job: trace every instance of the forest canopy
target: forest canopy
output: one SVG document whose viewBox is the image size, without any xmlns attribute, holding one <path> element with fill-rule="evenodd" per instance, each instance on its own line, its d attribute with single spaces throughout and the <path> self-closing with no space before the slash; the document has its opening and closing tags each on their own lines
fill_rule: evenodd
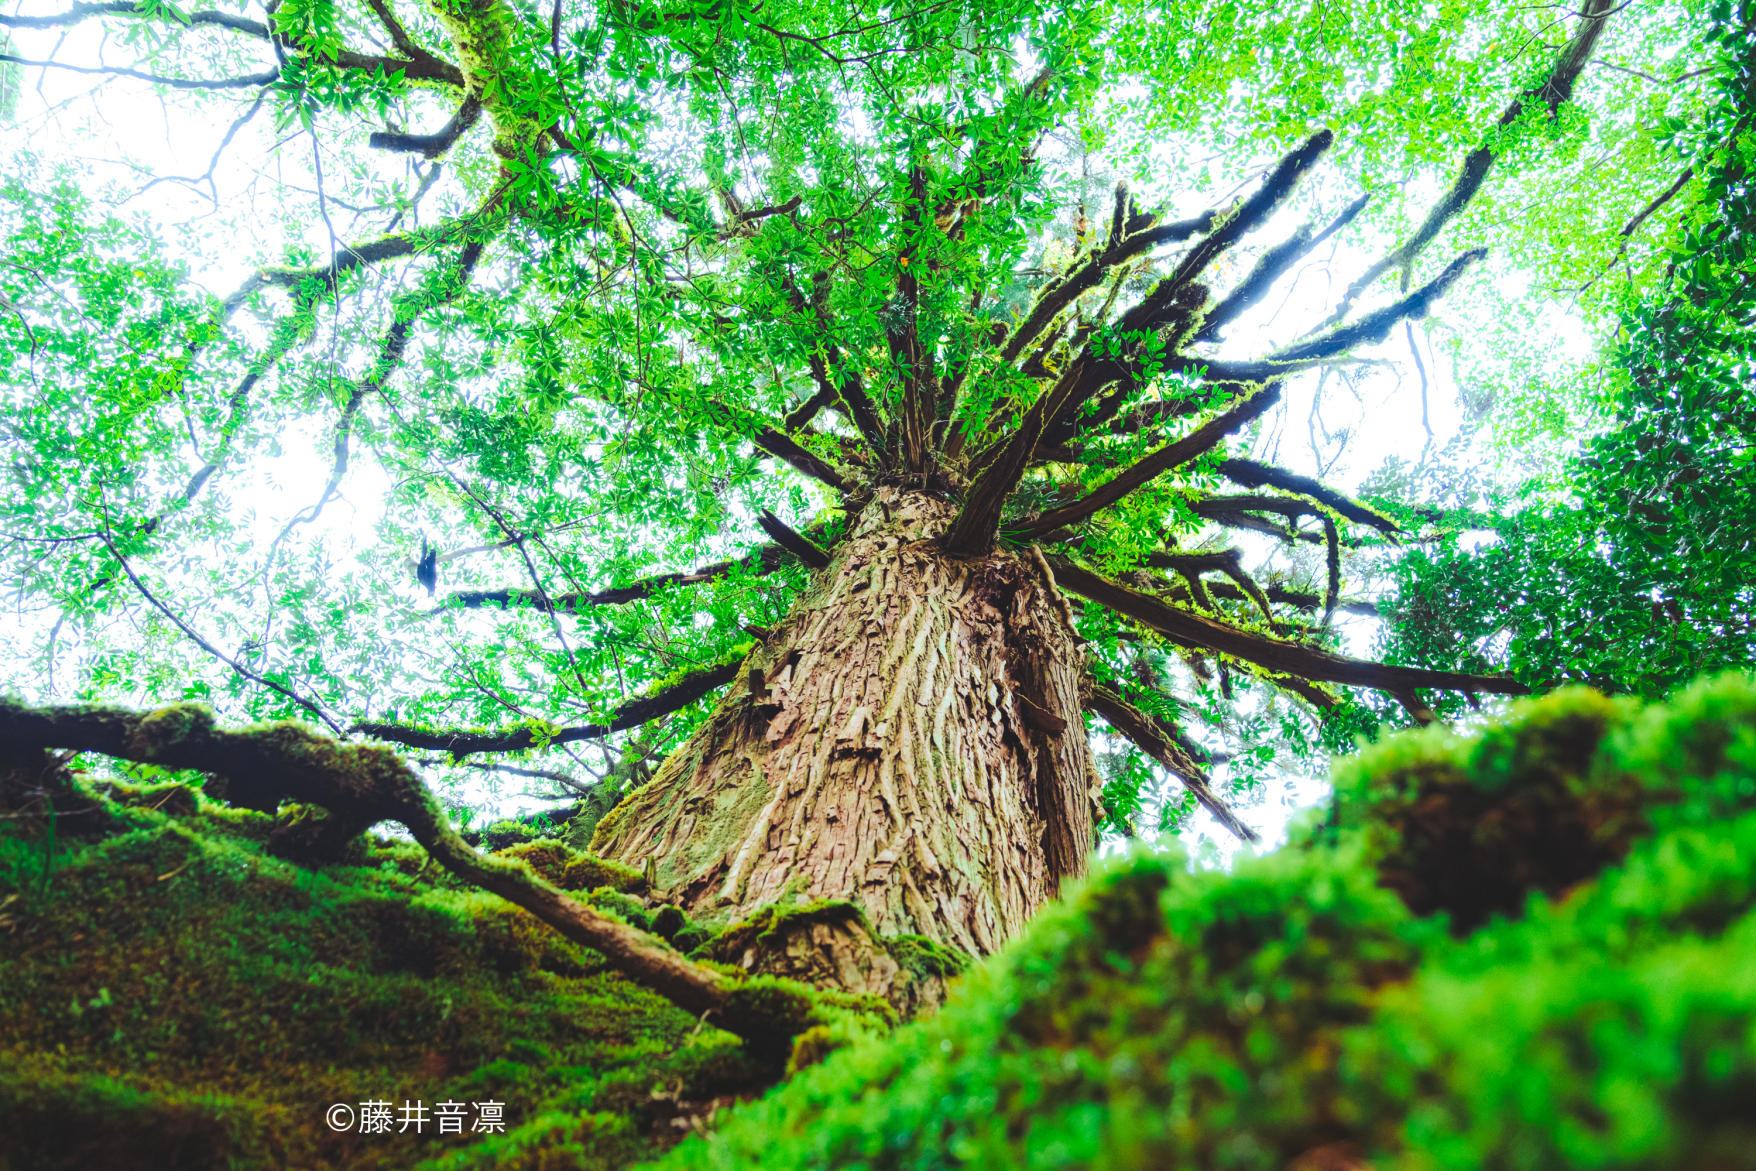
<svg viewBox="0 0 1756 1171">
<path fill-rule="evenodd" d="M 1426 302 L 1287 373 L 1287 402 L 1241 423 L 1233 458 L 1274 456 L 1304 475 L 1347 467 L 1400 529 L 1331 506 L 1239 510 L 1229 537 L 1187 492 L 1249 497 L 1203 460 L 1134 492 L 1079 534 L 1086 565 L 1117 571 L 1166 551 L 1218 560 L 1159 567 L 1209 614 L 1369 651 L 1372 595 L 1404 536 L 1421 537 L 1422 475 L 1468 494 L 1607 420 L 1600 382 L 1532 353 L 1557 300 L 1595 334 L 1661 280 L 1667 254 L 1704 215 L 1692 155 L 1716 69 L 1704 11 L 1646 4 L 1587 17 L 1453 5 L 1424 9 L 922 7 L 846 27 L 827 11 L 494 10 L 495 48 L 476 65 L 447 53 L 463 18 L 444 9 L 278 8 L 271 19 L 159 7 L 9 15 L 11 77 L 98 84 L 24 120 L 6 190 L 5 353 L 9 402 L 8 574 L 17 600 L 7 677 L 24 695 L 137 702 L 200 698 L 241 717 L 505 732 L 550 748 L 529 772 L 487 775 L 550 793 L 643 777 L 698 725 L 711 698 L 655 714 L 629 704 L 733 658 L 784 615 L 805 568 L 760 527 L 763 511 L 799 531 L 836 523 L 834 487 L 756 440 L 804 412 L 808 459 L 833 463 L 861 436 L 857 419 L 818 403 L 810 347 L 884 354 L 899 272 L 929 264 L 919 331 L 940 363 L 983 362 L 985 332 L 1014 319 L 1123 213 L 1164 211 L 1162 239 L 1077 296 L 1021 356 L 1047 370 L 1084 333 L 1167 274 L 1183 218 L 1232 205 L 1319 125 L 1332 137 L 1273 221 L 1219 255 L 1221 285 L 1286 274 L 1234 306 L 1233 347 L 1213 319 L 1190 356 L 1138 381 L 1131 403 L 1208 402 L 1191 360 L 1262 363 L 1338 313 L 1433 290 Z M 1284 690 L 1232 655 L 1190 657 L 1089 607 L 1080 619 L 1099 671 L 1155 716 L 1176 719 L 1246 805 L 1378 720 L 1412 718 L 1362 693 Z M 1105 825 L 1114 832 L 1178 825 L 1194 802 L 1135 746 L 1106 758 Z M 1150 449 L 1140 430 L 1035 466 L 1006 507 L 1017 515 L 1097 486 Z M 1327 431 L 1340 394 L 1409 411 L 1464 423 L 1401 470 L 1365 448 L 1369 415 Z M 122 91 L 161 106 L 183 175 L 92 129 Z M 54 56 L 75 75 L 25 65 L 112 26 L 138 56 L 127 68 Z M 978 377 L 955 404 L 954 437 L 1006 396 L 1000 379 Z M 32 145 L 46 128 L 121 149 L 101 166 Z M 906 193 L 929 183 L 937 219 L 911 244 Z M 549 737 L 561 728 L 611 728 L 588 748 Z M 1488 424 L 1442 401 L 1441 386 L 1469 410 L 1503 399 Z M 429 751 L 435 777 L 482 779 Z M 1304 253 L 1289 257 L 1283 237 L 1304 220 Z M 1261 575 L 1263 610 L 1233 572 Z"/>
</svg>

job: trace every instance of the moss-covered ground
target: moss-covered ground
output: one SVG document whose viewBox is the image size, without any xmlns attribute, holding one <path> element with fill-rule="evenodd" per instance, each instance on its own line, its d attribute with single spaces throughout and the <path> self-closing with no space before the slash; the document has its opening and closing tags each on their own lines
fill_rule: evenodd
<svg viewBox="0 0 1756 1171">
<path fill-rule="evenodd" d="M 663 1168 L 859 1169 L 1017 1168 L 1458 1171 L 1642 1168 L 1711 1171 L 1756 1167 L 1756 686 L 1724 678 L 1646 712 L 1584 692 L 1564 692 L 1520 708 L 1510 721 L 1470 739 L 1433 729 L 1366 750 L 1339 771 L 1336 813 L 1307 825 L 1294 845 L 1224 872 L 1191 872 L 1177 855 L 1143 850 L 1105 867 L 1004 953 L 970 975 L 938 1018 L 838 1053 L 668 1156 Z"/>
<path fill-rule="evenodd" d="M 697 1022 L 496 897 L 462 889 L 410 843 L 376 840 L 351 865 L 308 869 L 266 853 L 270 817 L 213 806 L 182 785 L 116 791 L 99 807 L 63 809 L 52 839 L 44 816 L 0 820 L 0 1093 L 0 1168 L 409 1167 L 434 1158 L 448 1165 L 524 1166 L 614 1168 L 661 1149 L 715 1101 L 765 1088 L 775 1075 L 746 1062 L 735 1039 Z M 569 888 L 602 886 L 592 899 L 604 910 L 644 914 L 639 902 L 610 888 L 630 878 L 561 850 L 516 846 L 535 866 L 560 865 Z M 456 1101 L 471 1128 L 480 1102 L 503 1102 L 509 1135 L 437 1135 L 436 1105 Z M 331 1104 L 392 1103 L 391 1133 L 336 1132 L 324 1122 Z M 421 1133 L 400 1130 L 404 1102 L 422 1102 L 430 1112 Z"/>
<path fill-rule="evenodd" d="M 1579 691 L 1548 696 L 1472 737 L 1432 729 L 1369 748 L 1338 771 L 1336 806 L 1310 819 L 1291 846 L 1223 872 L 1192 871 L 1175 851 L 1140 851 L 1108 863 L 1001 955 L 969 974 L 938 1017 L 832 1053 L 756 1101 L 779 1072 L 749 1063 L 733 1038 L 698 1024 L 498 900 L 460 888 L 408 844 L 376 840 L 349 865 L 309 869 L 270 855 L 267 816 L 229 810 L 177 785 L 119 791 L 84 813 L 65 793 L 53 844 L 44 818 L 12 817 L 0 838 L 0 1167 L 613 1168 L 656 1157 L 668 1169 L 1199 1168 L 1274 1171 L 1605 1168 L 1756 1170 L 1756 684 L 1728 677 L 1646 710 Z M 506 848 L 541 874 L 707 957 L 713 933 L 639 899 L 642 879 L 542 838 Z M 511 1134 L 489 1138 L 332 1133 L 322 1119 L 332 1102 L 504 1101 Z M 724 1107 L 713 1133 L 665 1150 Z"/>
</svg>

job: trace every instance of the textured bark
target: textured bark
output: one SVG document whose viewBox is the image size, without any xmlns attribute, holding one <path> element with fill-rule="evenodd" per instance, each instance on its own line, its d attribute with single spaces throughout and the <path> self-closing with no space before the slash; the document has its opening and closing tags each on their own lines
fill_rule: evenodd
<svg viewBox="0 0 1756 1171">
<path fill-rule="evenodd" d="M 929 493 L 883 486 L 793 611 L 750 659 L 706 726 L 601 823 L 591 848 L 598 855 L 652 870 L 665 897 L 693 913 L 741 919 L 769 906 L 847 899 L 885 936 L 915 935 L 980 956 L 995 951 L 1058 889 L 1061 878 L 1083 875 L 1093 840 L 1091 769 L 1082 715 L 1082 659 L 1067 607 L 1040 556 L 1002 551 L 963 561 L 939 544 L 958 507 Z M 847 968 L 836 949 L 863 947 L 853 932 L 814 932 L 823 971 Z M 870 972 L 863 988 L 904 1002 L 917 993 L 871 986 Z"/>
</svg>

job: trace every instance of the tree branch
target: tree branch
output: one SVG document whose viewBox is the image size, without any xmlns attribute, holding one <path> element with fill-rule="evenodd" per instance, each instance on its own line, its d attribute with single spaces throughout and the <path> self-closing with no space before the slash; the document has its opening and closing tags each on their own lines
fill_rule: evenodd
<svg viewBox="0 0 1756 1171">
<path fill-rule="evenodd" d="M 0 27 L 39 29 L 70 27 L 92 17 L 107 15 L 150 16 L 163 10 L 157 6 L 118 0 L 107 3 L 76 3 L 64 12 L 42 16 L 16 16 L 0 15 Z M 209 25 L 223 27 L 264 40 L 271 39 L 266 24 L 236 14 L 208 9 L 186 14 L 181 18 L 189 25 Z"/>
<path fill-rule="evenodd" d="M 839 492 L 847 492 L 850 486 L 831 465 L 816 456 L 788 436 L 772 427 L 765 427 L 750 439 L 753 445 Z"/>
<path fill-rule="evenodd" d="M 430 252 L 460 240 L 483 243 L 495 226 L 488 216 L 497 206 L 500 196 L 496 192 L 474 213 L 456 218 L 426 229 L 386 235 L 362 244 L 338 248 L 326 264 L 295 269 L 269 268 L 258 271 L 225 299 L 224 306 L 232 307 L 243 302 L 250 294 L 267 287 L 294 289 L 308 281 L 318 281 L 325 289 L 333 289 L 340 276 L 363 266 Z"/>
<path fill-rule="evenodd" d="M 1119 693 L 1094 679 L 1090 687 L 1089 710 L 1102 717 L 1119 733 L 1177 776 L 1202 805 L 1208 809 L 1218 821 L 1243 842 L 1254 843 L 1261 839 L 1212 790 L 1209 778 L 1160 726 L 1159 721 L 1128 703 Z"/>
<path fill-rule="evenodd" d="M 382 390 L 386 382 L 401 366 L 409 338 L 422 313 L 452 302 L 468 287 L 485 246 L 484 241 L 471 241 L 462 249 L 456 266 L 436 295 L 413 294 L 393 299 L 396 319 L 386 332 L 377 358 L 367 376 L 354 382 L 353 389 L 338 421 L 333 443 L 331 475 L 317 501 L 291 518 L 270 547 L 268 560 L 272 562 L 275 549 L 295 526 L 315 521 L 335 496 L 348 470 L 353 419 L 369 394 Z"/>
<path fill-rule="evenodd" d="M 1155 598 L 1099 576 L 1063 557 L 1050 557 L 1056 580 L 1062 587 L 1105 606 L 1177 640 L 1256 663 L 1268 669 L 1312 680 L 1383 690 L 1423 687 L 1513 695 L 1529 694 L 1529 688 L 1510 678 L 1431 671 L 1345 657 L 1314 647 L 1267 638 L 1169 605 Z"/>
<path fill-rule="evenodd" d="M 1318 481 L 1274 466 L 1243 458 L 1230 458 L 1215 465 L 1220 473 L 1241 486 L 1251 488 L 1271 485 L 1318 500 L 1349 520 L 1369 525 L 1388 535 L 1403 531 L 1392 519 L 1352 500 Z"/>
<path fill-rule="evenodd" d="M 228 778 L 228 795 L 246 807 L 273 809 L 282 799 L 314 804 L 362 829 L 381 820 L 401 822 L 437 862 L 466 882 L 506 898 L 573 940 L 600 953 L 612 967 L 695 1015 L 719 1011 L 721 1024 L 771 1051 L 775 1044 L 772 1020 L 753 1030 L 750 1018 L 733 1010 L 731 980 L 684 958 L 655 937 L 605 915 L 557 890 L 519 862 L 482 856 L 462 841 L 421 779 L 394 753 L 381 747 L 333 742 L 295 723 L 253 726 L 234 731 L 217 730 L 211 710 L 191 704 L 144 712 L 83 706 L 34 708 L 0 698 L 0 743 L 13 750 L 77 750 Z"/>
<path fill-rule="evenodd" d="M 89 67 L 54 61 L 29 59 L 6 53 L 0 53 L 0 61 L 31 67 L 52 68 L 89 75 L 122 76 L 179 89 L 192 90 L 226 90 L 270 85 L 280 78 L 279 68 L 249 75 L 215 80 L 182 79 L 147 73 L 129 68 L 104 66 Z"/>
<path fill-rule="evenodd" d="M 1470 267 L 1486 255 L 1487 250 L 1482 248 L 1468 251 L 1458 256 L 1433 280 L 1395 303 L 1368 315 L 1355 324 L 1316 338 L 1286 347 L 1272 355 L 1270 363 L 1298 362 L 1333 357 L 1362 344 L 1382 343 L 1395 325 L 1405 320 L 1421 320 L 1428 316 L 1433 306 Z"/>
<path fill-rule="evenodd" d="M 1255 193 L 1232 215 L 1188 252 L 1177 268 L 1159 287 L 1177 289 L 1193 280 L 1221 252 L 1268 220 L 1290 195 L 1301 179 L 1316 163 L 1333 142 L 1333 132 L 1323 128 L 1281 160 Z M 1152 328 L 1143 314 L 1138 321 L 1131 321 L 1131 315 L 1125 315 L 1120 325 L 1121 330 Z M 1157 289 L 1136 310 L 1141 313 L 1153 302 L 1157 294 Z"/>
<path fill-rule="evenodd" d="M 1222 328 L 1261 301 L 1273 284 L 1295 263 L 1352 222 L 1366 206 L 1372 196 L 1368 193 L 1360 196 L 1320 233 L 1312 237 L 1310 225 L 1301 226 L 1287 241 L 1264 252 L 1251 272 L 1227 298 L 1208 314 L 1198 334 L 1192 340 L 1197 343 L 1217 341 Z"/>
<path fill-rule="evenodd" d="M 1235 584 L 1235 588 L 1222 594 L 1218 588 L 1218 583 L 1203 583 L 1203 588 L 1212 595 L 1247 599 L 1255 604 L 1270 623 L 1275 623 L 1271 605 L 1272 599 L 1242 567 L 1243 549 L 1234 547 L 1219 552 L 1200 554 L 1157 553 L 1148 555 L 1145 563 L 1156 568 L 1170 568 L 1180 573 L 1197 575 L 1213 571 L 1224 572 Z"/>
<path fill-rule="evenodd" d="M 615 708 L 608 723 L 563 727 L 547 734 L 526 726 L 499 732 L 456 730 L 438 730 L 381 722 L 359 722 L 348 731 L 427 750 L 444 751 L 458 758 L 475 753 L 510 752 L 593 739 L 638 726 L 692 704 L 714 690 L 733 682 L 738 677 L 738 664 L 705 667 L 687 675 L 675 685 L 655 695 L 631 701 Z"/>
<path fill-rule="evenodd" d="M 146 587 L 107 534 L 100 534 L 102 540 L 127 577 L 144 599 L 163 614 L 192 641 L 211 656 L 245 678 L 268 688 L 291 700 L 340 734 L 339 724 L 318 704 L 246 667 L 211 644 L 150 591 Z"/>
<path fill-rule="evenodd" d="M 809 539 L 788 526 L 767 509 L 762 509 L 757 515 L 758 523 L 778 545 L 792 553 L 812 569 L 824 569 L 831 563 L 830 555 Z"/>
<path fill-rule="evenodd" d="M 765 575 L 779 568 L 784 551 L 777 543 L 763 546 L 742 560 L 718 562 L 689 571 L 656 575 L 627 585 L 586 594 L 573 593 L 552 596 L 548 601 L 556 611 L 575 612 L 582 606 L 619 605 L 646 598 L 668 586 L 698 584 L 720 579 L 741 566 L 753 575 Z M 541 608 L 543 603 L 535 590 L 509 589 L 488 591 L 457 591 L 447 596 L 440 605 L 474 609 L 497 604 L 503 608 L 512 604 Z"/>
<path fill-rule="evenodd" d="M 1275 383 L 1246 399 L 1191 433 L 1163 446 L 1084 497 L 1043 513 L 1020 536 L 1020 540 L 1035 540 L 1063 526 L 1075 523 L 1114 503 L 1168 470 L 1197 457 L 1216 446 L 1228 435 L 1260 416 L 1280 399 L 1281 385 Z"/>
<path fill-rule="evenodd" d="M 1458 175 L 1445 195 L 1432 207 L 1423 223 L 1410 238 L 1370 267 L 1348 287 L 1335 313 L 1317 328 L 1321 329 L 1344 319 L 1360 294 L 1386 272 L 1410 266 L 1450 221 L 1461 213 L 1480 189 L 1496 159 L 1493 145 L 1485 143 L 1466 156 Z M 1516 123 L 1523 114 L 1526 102 L 1536 98 L 1548 106 L 1552 117 L 1572 95 L 1573 85 L 1591 58 L 1609 16 L 1618 9 L 1618 0 L 1587 0 L 1573 36 L 1564 48 L 1548 78 L 1535 89 L 1528 90 L 1512 100 L 1495 124 L 1496 133 Z"/>
<path fill-rule="evenodd" d="M 386 131 L 373 132 L 368 139 L 368 147 L 394 152 L 417 153 L 430 160 L 441 156 L 478 122 L 483 109 L 479 93 L 471 92 L 465 98 L 452 118 L 439 131 L 423 135 Z"/>
<path fill-rule="evenodd" d="M 998 355 L 1002 363 L 1013 363 L 1074 300 L 1099 285 L 1109 270 L 1164 243 L 1178 241 L 1211 229 L 1221 216 L 1217 210 L 1211 210 L 1191 219 L 1157 227 L 1149 227 L 1126 236 L 1117 229 L 1125 227 L 1127 220 L 1122 211 L 1128 192 L 1126 183 L 1118 183 L 1116 190 L 1117 214 L 1113 216 L 1111 232 L 1103 249 L 1093 251 L 1083 263 L 1076 264 L 1061 277 L 1044 287 L 1029 314 L 1008 336 Z"/>
</svg>

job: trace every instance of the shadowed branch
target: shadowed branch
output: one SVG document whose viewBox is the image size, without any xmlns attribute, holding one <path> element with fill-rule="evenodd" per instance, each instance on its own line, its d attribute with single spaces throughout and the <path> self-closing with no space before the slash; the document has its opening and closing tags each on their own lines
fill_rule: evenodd
<svg viewBox="0 0 1756 1171">
<path fill-rule="evenodd" d="M 430 729 L 380 722 L 361 722 L 351 726 L 350 731 L 422 749 L 449 752 L 454 758 L 476 753 L 520 751 L 542 746 L 600 738 L 611 733 L 638 726 L 692 704 L 714 690 L 726 686 L 738 676 L 736 663 L 703 668 L 687 675 L 675 685 L 655 695 L 635 700 L 617 707 L 607 723 L 564 727 L 547 734 L 526 726 L 499 732 Z"/>
<path fill-rule="evenodd" d="M 1306 496 L 1321 502 L 1348 519 L 1372 526 L 1389 536 L 1402 531 L 1392 519 L 1349 498 L 1314 479 L 1263 463 L 1243 458 L 1232 458 L 1220 462 L 1216 467 L 1221 474 L 1243 487 L 1254 488 L 1269 485 Z M 1267 508 L 1271 506 L 1259 504 L 1250 507 Z"/>
<path fill-rule="evenodd" d="M 1170 469 L 1193 459 L 1218 445 L 1226 436 L 1259 417 L 1280 399 L 1281 387 L 1276 383 L 1250 397 L 1191 433 L 1163 446 L 1084 497 L 1044 513 L 1025 530 L 1019 539 L 1032 541 L 1063 526 L 1080 521 L 1115 502 Z"/>
<path fill-rule="evenodd" d="M 1369 193 L 1360 196 L 1321 232 L 1313 237 L 1309 224 L 1302 226 L 1286 241 L 1264 252 L 1251 272 L 1230 295 L 1208 314 L 1200 331 L 1193 340 L 1198 343 L 1217 341 L 1222 328 L 1261 301 L 1271 287 L 1290 267 L 1352 222 L 1366 206 L 1371 197 Z"/>
<path fill-rule="evenodd" d="M 428 159 L 437 158 L 448 150 L 479 121 L 483 108 L 480 96 L 473 92 L 467 95 L 452 118 L 439 131 L 423 135 L 387 131 L 373 132 L 368 139 L 368 146 L 375 149 L 406 153 L 418 153 Z"/>
<path fill-rule="evenodd" d="M 1093 680 L 1087 708 L 1108 722 L 1115 730 L 1177 776 L 1202 805 L 1208 809 L 1219 822 L 1242 841 L 1252 844 L 1260 839 L 1212 790 L 1209 778 L 1161 726 L 1161 722 L 1130 704 L 1117 692 L 1104 684 Z"/>
<path fill-rule="evenodd" d="M 1511 678 L 1432 671 L 1340 656 L 1319 648 L 1269 638 L 1169 605 L 1156 598 L 1100 576 L 1063 557 L 1049 557 L 1058 585 L 1118 612 L 1172 638 L 1251 662 L 1273 671 L 1313 680 L 1388 691 L 1420 687 L 1509 695 L 1529 695 L 1529 688 Z"/>
<path fill-rule="evenodd" d="M 778 545 L 796 556 L 813 570 L 827 568 L 831 560 L 830 555 L 808 538 L 789 527 L 770 511 L 764 508 L 757 515 L 758 523 Z"/>
</svg>

